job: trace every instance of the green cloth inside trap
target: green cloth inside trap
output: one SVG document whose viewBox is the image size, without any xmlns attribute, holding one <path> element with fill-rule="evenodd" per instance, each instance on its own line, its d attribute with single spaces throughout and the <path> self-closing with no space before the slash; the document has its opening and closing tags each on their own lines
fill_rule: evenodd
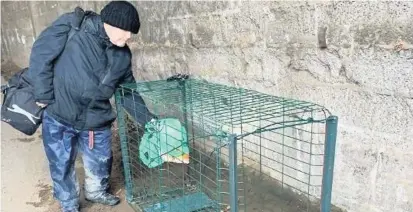
<svg viewBox="0 0 413 212">
<path fill-rule="evenodd" d="M 190 212 L 212 207 L 217 207 L 218 205 L 215 201 L 211 200 L 206 194 L 198 192 L 198 193 L 189 194 L 178 198 L 167 200 L 153 204 L 143 208 L 143 212 Z"/>
<path fill-rule="evenodd" d="M 158 167 L 164 163 L 164 161 L 161 156 L 166 155 L 171 156 L 177 158 L 185 154 L 189 154 L 189 148 L 187 138 L 187 133 L 185 128 L 178 119 L 174 118 L 165 118 L 150 122 L 145 125 L 145 132 L 141 140 L 139 148 L 139 156 L 141 160 L 147 167 L 152 168 Z"/>
</svg>

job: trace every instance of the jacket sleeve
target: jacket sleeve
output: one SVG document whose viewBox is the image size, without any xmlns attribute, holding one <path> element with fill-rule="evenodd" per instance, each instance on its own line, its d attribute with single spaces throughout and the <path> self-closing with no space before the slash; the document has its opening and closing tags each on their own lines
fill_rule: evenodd
<svg viewBox="0 0 413 212">
<path fill-rule="evenodd" d="M 157 118 L 155 114 L 151 113 L 144 100 L 140 94 L 135 90 L 131 91 L 133 92 L 127 91 L 129 92 L 122 92 L 123 94 L 121 103 L 126 112 L 133 118 L 135 122 L 139 124 L 140 126 L 144 127 L 146 123 L 150 122 L 152 119 L 156 119 Z M 129 83 L 136 83 L 136 80 L 133 74 L 132 68 L 130 63 L 122 79 L 119 83 L 120 86 L 120 84 Z"/>
<path fill-rule="evenodd" d="M 29 64 L 29 75 L 33 82 L 35 100 L 39 102 L 49 104 L 54 102 L 53 81 L 53 63 L 63 50 L 70 30 L 71 29 L 70 22 L 73 13 L 66 13 L 61 16 L 45 29 L 43 30 L 34 43 L 31 52 Z"/>
<path fill-rule="evenodd" d="M 135 83 L 136 81 L 133 75 L 131 59 L 132 59 L 132 53 L 129 47 L 129 46 L 126 45 L 124 48 L 127 55 L 128 61 L 128 65 L 127 67 L 124 75 L 120 81 L 118 85 L 126 83 Z"/>
<path fill-rule="evenodd" d="M 128 83 L 135 83 L 136 81 L 135 76 L 134 78 L 133 73 L 130 65 L 128 69 L 129 70 L 127 70 L 123 79 L 121 83 L 119 84 Z"/>
</svg>

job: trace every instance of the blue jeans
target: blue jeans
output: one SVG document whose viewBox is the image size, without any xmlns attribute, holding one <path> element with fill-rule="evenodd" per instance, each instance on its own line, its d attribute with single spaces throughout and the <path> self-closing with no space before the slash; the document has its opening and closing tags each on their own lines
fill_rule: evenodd
<svg viewBox="0 0 413 212">
<path fill-rule="evenodd" d="M 79 184 L 75 172 L 75 160 L 79 149 L 82 154 L 83 162 L 85 173 L 85 194 L 92 196 L 98 195 L 103 192 L 106 192 L 109 186 L 109 179 L 111 171 L 112 159 L 111 141 L 112 133 L 110 128 L 100 131 L 93 131 L 94 144 L 92 149 L 89 148 L 89 131 L 79 131 L 71 127 L 58 122 L 44 111 L 43 121 L 42 125 L 43 141 L 46 155 L 49 162 L 50 173 L 53 183 L 53 195 L 61 204 L 62 208 L 67 210 L 79 207 Z"/>
</svg>

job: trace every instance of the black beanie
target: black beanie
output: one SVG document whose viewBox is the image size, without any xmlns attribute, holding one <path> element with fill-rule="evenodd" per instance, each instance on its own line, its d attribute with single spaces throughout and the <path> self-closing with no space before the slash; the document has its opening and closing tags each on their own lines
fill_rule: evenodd
<svg viewBox="0 0 413 212">
<path fill-rule="evenodd" d="M 128 31 L 132 32 L 133 34 L 137 34 L 140 28 L 140 24 L 138 12 L 134 6 L 130 3 L 126 1 L 112 1 L 104 7 L 101 11 L 101 17 L 103 22 L 115 27 Z"/>
</svg>

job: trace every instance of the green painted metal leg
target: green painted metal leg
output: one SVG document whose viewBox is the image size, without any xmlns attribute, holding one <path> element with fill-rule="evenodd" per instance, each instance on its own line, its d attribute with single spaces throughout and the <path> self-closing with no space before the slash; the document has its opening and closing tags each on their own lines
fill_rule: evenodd
<svg viewBox="0 0 413 212">
<path fill-rule="evenodd" d="M 326 137 L 324 161 L 323 174 L 322 190 L 321 205 L 321 212 L 331 212 L 331 199 L 333 179 L 334 164 L 335 156 L 335 150 L 337 134 L 338 117 L 334 116 L 330 116 L 327 120 L 326 127 Z"/>
<path fill-rule="evenodd" d="M 132 179 L 130 170 L 129 158 L 128 153 L 127 140 L 125 128 L 125 121 L 124 119 L 125 117 L 123 109 L 121 102 L 121 95 L 119 90 L 117 90 L 115 94 L 115 102 L 117 106 L 117 117 L 119 137 L 120 138 L 121 146 L 122 157 L 124 169 L 125 178 L 126 194 L 126 200 L 129 202 L 133 201 L 132 200 Z"/>
<path fill-rule="evenodd" d="M 229 156 L 230 161 L 229 174 L 230 194 L 230 208 L 231 212 L 238 212 L 238 202 L 237 181 L 238 183 L 237 176 L 237 139 L 234 134 L 229 137 Z"/>
</svg>

